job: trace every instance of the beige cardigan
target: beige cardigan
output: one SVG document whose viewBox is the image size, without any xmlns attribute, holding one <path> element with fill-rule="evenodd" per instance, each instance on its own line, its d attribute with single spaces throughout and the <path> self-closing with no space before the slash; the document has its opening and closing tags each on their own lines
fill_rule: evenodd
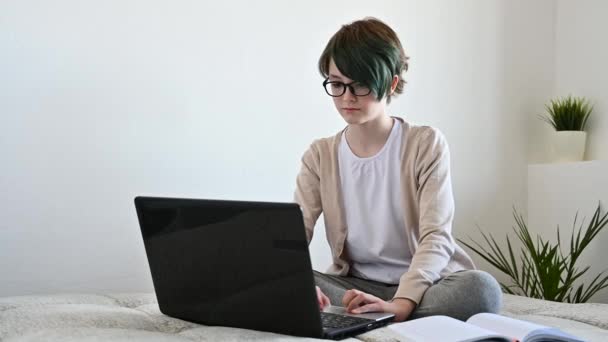
<svg viewBox="0 0 608 342">
<path fill-rule="evenodd" d="M 433 283 L 449 274 L 459 270 L 476 268 L 471 259 L 456 243 L 451 234 L 454 206 L 450 174 L 450 160 L 447 142 L 442 134 L 432 127 L 412 125 L 397 117 L 403 124 L 403 133 L 401 151 L 401 178 L 403 209 L 408 245 L 413 255 L 409 270 L 401 276 L 398 288 L 394 297 L 407 298 L 419 303 L 425 292 Z M 327 238 L 333 257 L 333 263 L 326 272 L 330 274 L 346 276 L 349 271 L 348 251 L 344 248 L 348 230 L 344 216 L 338 165 L 338 148 L 343 130 L 334 136 L 315 140 L 303 155 L 301 170 L 298 175 L 295 199 L 302 209 L 308 242 L 312 239 L 315 224 L 319 216 L 323 212 Z"/>
</svg>

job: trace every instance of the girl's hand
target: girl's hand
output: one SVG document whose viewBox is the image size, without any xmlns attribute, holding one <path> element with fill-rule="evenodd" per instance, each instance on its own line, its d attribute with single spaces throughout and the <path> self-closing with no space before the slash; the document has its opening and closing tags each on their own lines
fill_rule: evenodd
<svg viewBox="0 0 608 342">
<path fill-rule="evenodd" d="M 357 314 L 368 312 L 385 312 L 395 314 L 395 321 L 403 321 L 407 319 L 414 310 L 416 306 L 415 302 L 405 298 L 396 298 L 391 302 L 387 302 L 377 297 L 358 290 L 353 289 L 346 292 L 343 298 L 343 304 L 347 311 L 347 312 Z"/>
<path fill-rule="evenodd" d="M 330 301 L 328 297 L 324 294 L 318 286 L 316 286 L 316 291 L 320 310 L 323 310 L 325 307 L 330 305 Z"/>
</svg>

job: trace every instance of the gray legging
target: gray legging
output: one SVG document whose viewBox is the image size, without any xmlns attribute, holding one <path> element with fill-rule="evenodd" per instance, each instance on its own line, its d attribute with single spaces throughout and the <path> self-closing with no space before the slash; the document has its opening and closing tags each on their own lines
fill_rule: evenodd
<svg viewBox="0 0 608 342">
<path fill-rule="evenodd" d="M 477 270 L 467 270 L 453 273 L 441 279 L 427 289 L 421 301 L 409 319 L 419 318 L 434 315 L 445 315 L 464 321 L 474 314 L 485 312 L 498 313 L 502 303 L 502 293 L 498 282 L 488 273 Z M 316 285 L 328 296 L 332 304 L 342 306 L 342 298 L 347 289 L 356 289 L 371 294 L 384 300 L 389 300 L 393 298 L 398 286 L 349 276 L 344 277 L 325 274 L 315 271 L 314 276 Z"/>
</svg>

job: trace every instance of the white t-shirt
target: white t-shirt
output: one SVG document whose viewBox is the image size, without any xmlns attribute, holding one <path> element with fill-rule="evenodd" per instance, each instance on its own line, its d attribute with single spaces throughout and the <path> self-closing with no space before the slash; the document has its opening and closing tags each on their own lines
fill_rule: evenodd
<svg viewBox="0 0 608 342">
<path fill-rule="evenodd" d="M 364 158 L 357 157 L 351 150 L 343 132 L 339 148 L 339 167 L 345 213 L 348 230 L 346 246 L 351 262 L 351 273 L 359 277 L 391 284 L 398 284 L 401 276 L 408 270 L 412 256 L 407 244 L 401 192 L 401 162 L 400 153 L 402 133 L 401 122 L 393 119 L 394 123 L 390 134 L 383 148 L 375 156 Z"/>
</svg>

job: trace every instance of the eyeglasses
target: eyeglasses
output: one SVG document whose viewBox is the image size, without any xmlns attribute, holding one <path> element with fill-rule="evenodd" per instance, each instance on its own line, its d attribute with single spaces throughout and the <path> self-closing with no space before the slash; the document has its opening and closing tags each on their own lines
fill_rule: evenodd
<svg viewBox="0 0 608 342">
<path fill-rule="evenodd" d="M 341 97 L 346 91 L 347 87 L 354 96 L 365 96 L 370 94 L 372 89 L 355 81 L 347 84 L 342 82 L 336 81 L 330 81 L 327 79 L 323 82 L 323 86 L 328 95 L 334 97 Z"/>
</svg>

